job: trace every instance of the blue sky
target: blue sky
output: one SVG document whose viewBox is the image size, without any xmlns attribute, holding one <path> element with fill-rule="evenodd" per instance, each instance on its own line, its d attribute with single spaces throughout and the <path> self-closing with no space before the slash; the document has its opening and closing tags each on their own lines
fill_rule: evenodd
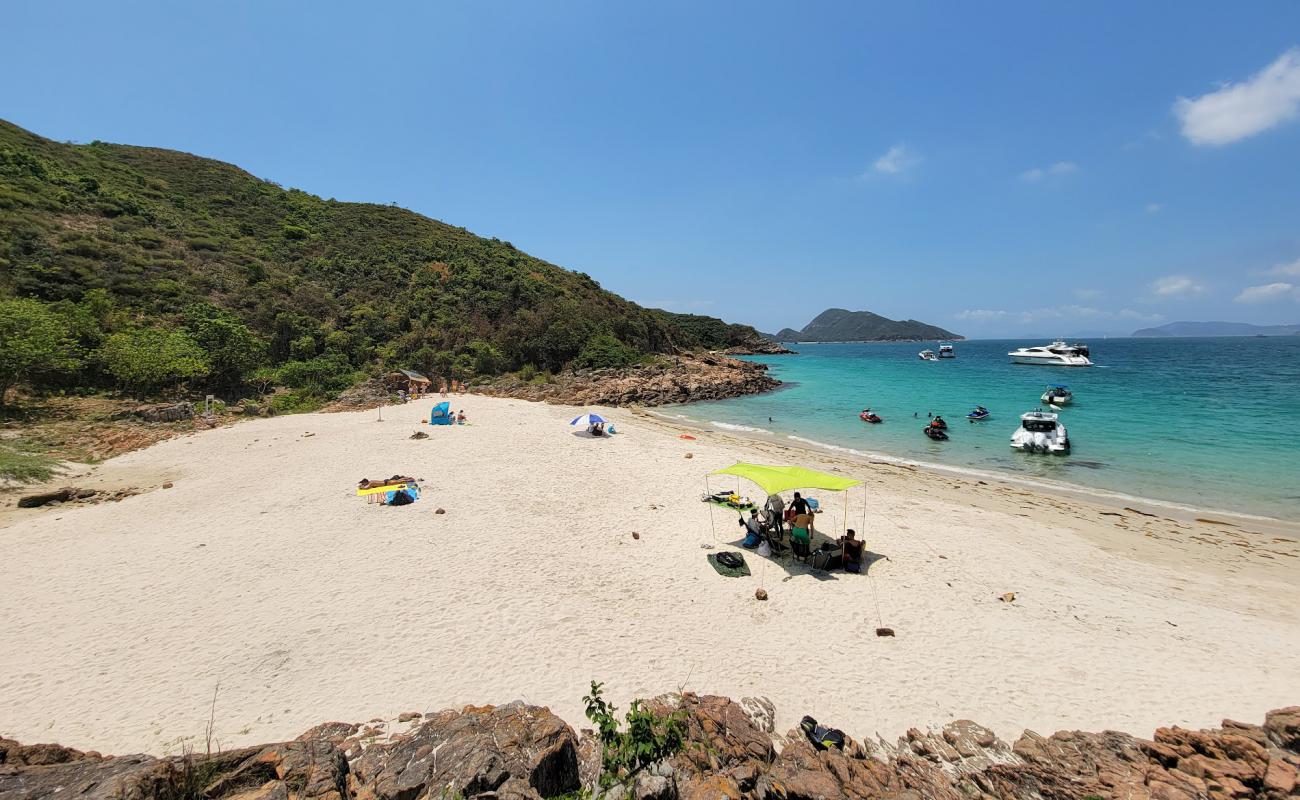
<svg viewBox="0 0 1300 800">
<path fill-rule="evenodd" d="M 339 200 L 394 202 L 592 275 L 606 287 L 642 303 L 711 314 L 769 330 L 801 326 L 829 305 L 921 319 L 973 336 L 1119 332 L 1185 318 L 1290 324 L 1300 316 L 1300 3 L 1218 3 L 609 3 L 51 2 L 19 0 L 7 5 L 5 47 L 0 50 L 0 116 L 54 139 L 111 141 L 176 148 L 235 163 L 262 177 Z"/>
</svg>

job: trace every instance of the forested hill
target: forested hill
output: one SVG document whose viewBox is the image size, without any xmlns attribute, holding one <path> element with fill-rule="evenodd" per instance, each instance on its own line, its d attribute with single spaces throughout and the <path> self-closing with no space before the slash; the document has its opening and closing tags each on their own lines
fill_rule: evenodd
<svg viewBox="0 0 1300 800">
<path fill-rule="evenodd" d="M 193 356 L 186 378 L 229 382 L 253 370 L 306 364 L 308 370 L 406 368 L 466 378 L 526 368 L 557 371 L 569 365 L 618 366 L 648 354 L 698 347 L 727 347 L 758 339 L 753 329 L 706 318 L 645 309 L 601 288 L 595 280 L 528 255 L 511 245 L 395 207 L 328 200 L 258 179 L 235 166 L 175 151 L 95 142 L 87 145 L 58 144 L 0 120 L 0 303 L 33 298 L 75 322 L 80 367 L 62 380 L 111 382 L 120 371 L 95 353 L 112 336 L 140 351 L 177 352 Z M 243 353 L 222 353 L 232 336 L 241 337 Z M 19 315 L 40 312 L 28 301 Z"/>
<path fill-rule="evenodd" d="M 914 341 L 934 339 L 950 339 L 957 340 L 965 338 L 941 328 L 914 320 L 894 320 L 866 311 L 855 312 L 836 308 L 831 308 L 821 313 L 800 331 L 784 329 L 771 337 L 780 342 L 842 342 L 865 341 Z"/>
</svg>

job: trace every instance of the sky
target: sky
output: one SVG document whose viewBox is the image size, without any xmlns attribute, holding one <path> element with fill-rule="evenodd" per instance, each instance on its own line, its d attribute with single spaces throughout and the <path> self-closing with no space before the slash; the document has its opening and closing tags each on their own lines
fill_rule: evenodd
<svg viewBox="0 0 1300 800">
<path fill-rule="evenodd" d="M 116 142 L 172 148 L 232 162 L 263 178 L 338 200 L 396 203 L 591 275 L 607 288 L 643 304 L 721 317 L 769 331 L 802 326 L 828 306 L 923 320 L 971 337 L 1121 333 L 1176 320 L 1229 320 L 1267 324 L 1300 322 L 1300 4 L 1293 2 L 1020 3 L 510 2 L 119 2 L 9 0 L 0 59 L 0 117 L 55 140 Z"/>
</svg>

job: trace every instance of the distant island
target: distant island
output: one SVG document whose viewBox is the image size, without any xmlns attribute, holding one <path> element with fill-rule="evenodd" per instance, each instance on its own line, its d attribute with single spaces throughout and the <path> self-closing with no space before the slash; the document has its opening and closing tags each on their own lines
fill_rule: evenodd
<svg viewBox="0 0 1300 800">
<path fill-rule="evenodd" d="M 844 342 L 950 340 L 960 340 L 964 337 L 941 328 L 915 320 L 893 320 L 868 311 L 852 311 L 836 308 L 831 308 L 821 313 L 801 330 L 784 329 L 775 334 L 762 334 L 775 341 L 780 342 Z"/>
<path fill-rule="evenodd" d="M 1276 335 L 1291 335 L 1300 333 L 1300 323 L 1288 325 L 1269 325 L 1263 326 L 1244 323 L 1215 321 L 1201 322 L 1179 321 L 1157 327 L 1138 330 L 1133 333 L 1132 337 L 1194 337 Z"/>
</svg>

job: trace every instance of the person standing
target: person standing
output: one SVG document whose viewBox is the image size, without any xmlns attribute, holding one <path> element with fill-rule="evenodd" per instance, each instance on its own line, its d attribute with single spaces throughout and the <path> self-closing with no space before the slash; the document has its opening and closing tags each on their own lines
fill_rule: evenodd
<svg viewBox="0 0 1300 800">
<path fill-rule="evenodd" d="M 784 501 L 779 494 L 773 493 L 768 496 L 765 507 L 769 515 L 769 521 L 775 533 L 780 534 L 783 530 L 783 525 L 785 505 Z"/>
</svg>

